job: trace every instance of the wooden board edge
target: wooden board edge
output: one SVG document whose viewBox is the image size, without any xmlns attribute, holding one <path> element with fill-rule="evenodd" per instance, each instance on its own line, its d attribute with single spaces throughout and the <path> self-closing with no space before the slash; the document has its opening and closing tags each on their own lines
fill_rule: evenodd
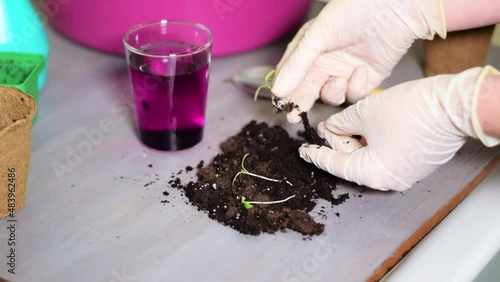
<svg viewBox="0 0 500 282">
<path fill-rule="evenodd" d="M 429 219 L 392 254 L 389 258 L 385 260 L 379 268 L 375 270 L 373 274 L 367 279 L 367 282 L 372 282 L 379 281 L 393 267 L 417 244 L 440 222 L 462 201 L 463 201 L 468 194 L 493 170 L 500 161 L 500 156 L 497 156 L 466 186 L 433 216 Z"/>
</svg>

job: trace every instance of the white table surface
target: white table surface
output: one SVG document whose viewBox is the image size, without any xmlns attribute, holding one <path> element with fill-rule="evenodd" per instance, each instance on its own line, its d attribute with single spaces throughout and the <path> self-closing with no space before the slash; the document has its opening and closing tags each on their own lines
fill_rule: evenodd
<svg viewBox="0 0 500 282">
<path fill-rule="evenodd" d="M 472 191 L 470 195 L 422 240 L 405 258 L 395 269 L 393 273 L 386 277 L 386 282 L 436 281 L 449 282 L 472 281 L 485 268 L 492 258 L 500 253 L 500 166 L 498 166 Z M 500 272 L 496 271 L 495 276 L 490 275 L 489 279 L 484 281 L 500 281 Z M 500 269 L 500 265 L 496 265 L 496 270 Z"/>
</svg>

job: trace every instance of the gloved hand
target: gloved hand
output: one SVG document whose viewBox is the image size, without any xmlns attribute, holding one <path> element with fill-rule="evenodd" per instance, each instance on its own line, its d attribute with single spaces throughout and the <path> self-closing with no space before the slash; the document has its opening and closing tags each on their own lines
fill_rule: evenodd
<svg viewBox="0 0 500 282">
<path fill-rule="evenodd" d="M 344 102 L 347 94 L 347 101 L 354 102 L 362 98 L 381 83 L 390 73 L 395 65 L 416 39 L 432 39 L 437 32 L 443 39 L 446 35 L 445 24 L 441 0 L 423 0 L 419 1 L 401 0 L 331 0 L 316 18 L 305 24 L 288 46 L 276 69 L 274 84 L 271 90 L 277 98 L 286 97 L 300 107 L 300 111 L 308 111 L 320 96 L 325 103 L 338 105 Z M 299 112 L 295 110 L 287 115 L 289 122 L 294 123 L 300 122 Z"/>
<path fill-rule="evenodd" d="M 468 137 L 479 138 L 487 147 L 499 144 L 499 139 L 485 134 L 479 123 L 476 108 L 478 101 L 484 104 L 491 95 L 498 95 L 498 89 L 492 92 L 482 81 L 486 75 L 500 75 L 494 68 L 488 66 L 484 68 L 474 68 L 456 75 L 441 75 L 404 83 L 368 97 L 347 108 L 342 112 L 333 115 L 318 125 L 319 136 L 326 138 L 332 148 L 304 145 L 299 148 L 299 153 L 303 159 L 334 175 L 356 183 L 380 190 L 405 190 L 432 172 L 440 165 L 448 162 L 466 141 Z M 345 136 L 360 135 L 366 139 L 367 145 L 363 146 L 354 138 Z"/>
</svg>

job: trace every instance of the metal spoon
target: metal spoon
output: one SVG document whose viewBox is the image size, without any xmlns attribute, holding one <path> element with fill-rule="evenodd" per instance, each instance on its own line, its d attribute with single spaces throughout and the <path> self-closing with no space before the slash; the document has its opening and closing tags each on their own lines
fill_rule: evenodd
<svg viewBox="0 0 500 282">
<path fill-rule="evenodd" d="M 234 85 L 238 88 L 244 91 L 253 96 L 258 88 L 263 84 L 265 77 L 275 67 L 269 66 L 255 66 L 234 75 L 231 80 Z M 273 99 L 272 93 L 268 88 L 263 88 L 259 93 L 259 98 Z"/>
<path fill-rule="evenodd" d="M 269 84 L 272 80 L 272 74 L 269 73 L 274 69 L 274 67 L 268 66 L 255 66 L 238 73 L 232 77 L 232 81 L 235 86 L 250 94 L 255 95 L 256 91 L 264 84 Z M 290 110 L 289 104 L 290 102 L 288 98 L 278 98 L 273 95 L 269 88 L 263 87 L 259 91 L 258 98 L 263 98 L 271 100 L 274 107 L 280 110 Z"/>
</svg>

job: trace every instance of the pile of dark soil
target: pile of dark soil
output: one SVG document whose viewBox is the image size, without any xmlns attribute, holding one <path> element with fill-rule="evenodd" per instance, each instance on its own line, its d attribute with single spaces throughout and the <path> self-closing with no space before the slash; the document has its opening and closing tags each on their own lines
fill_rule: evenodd
<svg viewBox="0 0 500 282">
<path fill-rule="evenodd" d="M 196 206 L 199 210 L 207 213 L 208 217 L 245 234 L 257 235 L 263 233 L 273 233 L 290 229 L 305 235 L 318 235 L 324 231 L 324 225 L 318 222 L 309 214 L 317 204 L 318 199 L 324 199 L 334 206 L 342 203 L 349 198 L 348 194 L 335 195 L 336 185 L 341 180 L 300 159 L 298 152 L 299 146 L 304 143 L 317 143 L 321 141 L 313 129 L 306 126 L 306 130 L 299 135 L 301 139 L 292 138 L 282 127 L 251 121 L 236 135 L 223 142 L 220 146 L 221 151 L 207 166 L 201 162 L 197 167 L 188 167 L 196 172 L 197 180 L 184 184 L 175 176 L 169 183 L 171 188 L 180 189 L 192 205 Z M 247 154 L 244 165 L 249 172 L 277 180 L 271 181 L 245 174 L 241 174 L 234 180 L 241 167 L 242 159 Z M 242 203 L 242 196 L 248 201 L 270 202 L 282 200 L 294 196 L 286 202 L 274 204 L 252 204 L 253 208 L 247 209 Z"/>
</svg>

